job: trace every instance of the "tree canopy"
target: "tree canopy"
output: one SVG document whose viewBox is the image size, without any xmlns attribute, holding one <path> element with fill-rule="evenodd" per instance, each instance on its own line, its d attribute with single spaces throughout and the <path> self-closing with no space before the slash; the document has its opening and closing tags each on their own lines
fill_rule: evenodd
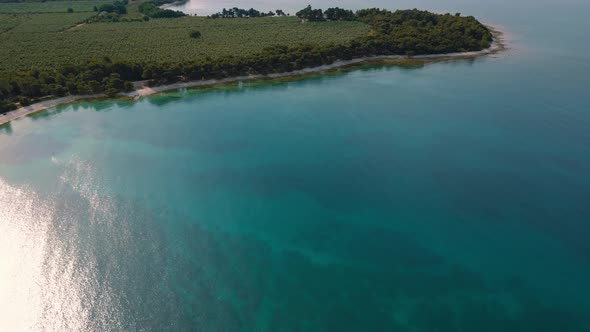
<svg viewBox="0 0 590 332">
<path fill-rule="evenodd" d="M 253 8 L 247 10 L 235 7 L 229 9 L 223 8 L 222 11 L 215 14 L 208 16 L 211 18 L 246 18 L 265 17 L 278 15 L 279 16 L 284 16 L 283 12 L 278 10 L 276 13 L 271 11 L 267 12 L 267 13 L 259 11 Z M 283 15 L 279 14 L 282 13 Z"/>
<path fill-rule="evenodd" d="M 329 64 L 339 59 L 344 60 L 363 56 L 400 54 L 404 55 L 433 54 L 481 50 L 490 46 L 492 39 L 490 31 L 473 17 L 447 14 L 442 15 L 418 10 L 399 10 L 394 12 L 373 8 L 355 12 L 336 8 L 325 10 L 314 10 L 309 6 L 296 14 L 302 19 L 321 22 L 327 20 L 358 20 L 371 26 L 370 34 L 342 43 L 279 45 L 265 48 L 257 53 L 221 56 L 217 58 L 197 57 L 191 61 L 172 63 L 140 62 L 116 62 L 106 59 L 51 69 L 31 69 L 23 71 L 0 72 L 0 113 L 13 109 L 17 103 L 24 105 L 40 97 L 76 94 L 104 93 L 110 95 L 131 88 L 131 81 L 147 79 L 157 83 L 162 83 L 185 79 L 194 80 L 291 71 L 307 67 Z M 254 17 L 264 14 L 253 10 L 244 12 L 235 8 L 224 13 L 229 17 Z M 193 30 L 190 37 L 199 38 L 201 33 Z M 156 7 L 155 2 L 148 2 L 152 6 Z"/>
<path fill-rule="evenodd" d="M 120 14 L 126 14 L 127 12 L 127 7 L 126 9 L 127 2 L 119 1 L 118 0 L 111 4 L 104 4 L 99 6 L 98 9 L 99 12 L 113 13 Z"/>
<path fill-rule="evenodd" d="M 323 11 L 320 9 L 313 9 L 310 4 L 307 7 L 297 12 L 296 15 L 299 18 L 305 21 L 315 22 L 319 22 L 324 21 L 326 20 L 324 16 Z"/>
</svg>

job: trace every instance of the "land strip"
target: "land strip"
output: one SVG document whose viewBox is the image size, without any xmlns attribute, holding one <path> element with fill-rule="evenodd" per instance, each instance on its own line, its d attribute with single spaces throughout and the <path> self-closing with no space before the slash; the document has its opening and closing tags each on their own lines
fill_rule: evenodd
<svg viewBox="0 0 590 332">
<path fill-rule="evenodd" d="M 140 86 L 134 91 L 126 93 L 120 93 L 118 97 L 137 99 L 162 92 L 181 89 L 205 87 L 231 83 L 235 82 L 292 77 L 324 72 L 340 68 L 355 66 L 368 63 L 377 63 L 387 61 L 400 61 L 415 60 L 428 62 L 458 59 L 464 59 L 475 58 L 497 54 L 507 49 L 507 44 L 504 37 L 504 33 L 488 25 L 494 36 L 494 41 L 489 48 L 481 51 L 473 52 L 466 52 L 431 55 L 407 56 L 395 55 L 363 57 L 350 60 L 340 60 L 331 64 L 282 73 L 264 74 L 232 77 L 221 79 L 216 79 L 182 82 L 152 87 Z M 23 107 L 0 116 L 0 126 L 22 117 L 61 105 L 67 104 L 82 100 L 87 100 L 108 97 L 104 94 L 94 94 L 92 95 L 80 95 L 68 96 L 36 103 L 26 107 Z"/>
</svg>

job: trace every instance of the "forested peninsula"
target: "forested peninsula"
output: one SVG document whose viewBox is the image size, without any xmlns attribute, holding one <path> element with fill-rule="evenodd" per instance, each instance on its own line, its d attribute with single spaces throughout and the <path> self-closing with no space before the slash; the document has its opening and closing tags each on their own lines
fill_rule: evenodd
<svg viewBox="0 0 590 332">
<path fill-rule="evenodd" d="M 182 13 L 160 8 L 167 0 L 113 2 L 103 1 L 91 7 L 69 8 L 59 7 L 59 1 L 24 3 L 30 11 L 22 11 L 17 3 L 0 2 L 0 42 L 5 50 L 0 50 L 0 114 L 38 101 L 71 95 L 104 94 L 110 96 L 134 89 L 133 81 L 146 81 L 151 85 L 167 84 L 181 81 L 190 81 L 289 72 L 306 68 L 331 64 L 337 61 L 377 55 L 424 55 L 479 51 L 490 47 L 493 38 L 490 30 L 473 17 L 457 14 L 437 14 L 415 9 L 391 11 L 376 8 L 353 11 L 339 8 L 315 9 L 309 6 L 292 15 L 280 10 L 265 13 L 252 9 L 224 9 L 217 14 L 206 17 L 188 16 Z"/>
</svg>

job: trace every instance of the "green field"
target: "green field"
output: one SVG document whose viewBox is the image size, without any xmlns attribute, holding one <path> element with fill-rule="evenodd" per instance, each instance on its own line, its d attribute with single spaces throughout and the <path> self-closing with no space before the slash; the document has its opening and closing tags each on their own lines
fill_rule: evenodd
<svg viewBox="0 0 590 332">
<path fill-rule="evenodd" d="M 111 22 L 86 24 L 73 28 L 77 23 L 83 21 L 95 13 L 68 13 L 25 14 L 0 14 L 0 59 L 11 61 L 0 61 L 0 70 L 13 70 L 34 68 L 45 68 L 73 64 L 78 64 L 90 59 L 100 59 L 106 56 L 115 61 L 181 62 L 207 56 L 216 57 L 226 55 L 244 55 L 259 51 L 265 47 L 275 45 L 295 45 L 301 43 L 339 43 L 367 34 L 369 27 L 361 22 L 333 22 L 301 24 L 297 18 L 292 17 L 212 20 L 202 17 L 186 17 L 174 19 L 154 19 L 147 22 Z M 198 40 L 190 38 L 189 33 L 193 30 L 201 31 L 202 37 Z M 46 3 L 36 3 L 42 7 Z M 14 5 L 30 5 L 28 3 Z"/>
<path fill-rule="evenodd" d="M 94 6 L 99 6 L 106 3 L 112 3 L 112 1 L 106 0 L 98 0 L 94 1 L 82 0 L 77 1 L 57 1 L 35 2 L 18 2 L 0 3 L 0 13 L 65 13 L 70 8 L 74 10 L 74 12 L 93 12 Z"/>
<path fill-rule="evenodd" d="M 107 56 L 114 61 L 131 62 L 181 62 L 209 56 L 213 58 L 225 55 L 245 55 L 260 51 L 265 47 L 278 44 L 285 45 L 296 45 L 300 43 L 341 43 L 368 34 L 369 26 L 359 22 L 331 22 L 302 24 L 295 17 L 239 19 L 209 19 L 202 17 L 186 17 L 174 19 L 153 19 L 147 22 L 93 23 L 70 28 L 89 17 L 93 13 L 73 13 L 71 14 L 38 14 L 0 15 L 0 60 L 0 70 L 12 70 L 34 68 L 48 68 L 65 65 L 83 63 L 87 60 L 100 59 Z M 199 30 L 202 34 L 201 39 L 192 39 L 189 35 L 192 30 Z"/>
</svg>

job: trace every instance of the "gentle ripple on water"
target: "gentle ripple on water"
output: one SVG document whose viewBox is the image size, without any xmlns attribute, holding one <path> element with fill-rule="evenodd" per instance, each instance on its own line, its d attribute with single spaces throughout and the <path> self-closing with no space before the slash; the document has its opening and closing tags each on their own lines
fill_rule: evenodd
<svg viewBox="0 0 590 332">
<path fill-rule="evenodd" d="M 515 3 L 418 0 L 395 5 L 466 12 L 498 22 L 512 32 L 517 47 L 498 57 L 436 64 L 417 69 L 369 66 L 343 74 L 278 84 L 244 83 L 241 87 L 167 93 L 136 102 L 102 101 L 63 106 L 0 128 L 0 331 L 393 331 L 589 331 L 590 258 L 589 251 L 590 142 L 587 107 L 588 59 L 587 44 L 581 43 L 588 24 L 586 3 L 519 2 Z M 219 3 L 204 1 L 204 5 L 218 10 Z M 253 7 L 277 6 L 264 0 Z M 373 5 L 392 6 L 381 0 Z M 283 3 L 298 9 L 300 3 Z"/>
</svg>

